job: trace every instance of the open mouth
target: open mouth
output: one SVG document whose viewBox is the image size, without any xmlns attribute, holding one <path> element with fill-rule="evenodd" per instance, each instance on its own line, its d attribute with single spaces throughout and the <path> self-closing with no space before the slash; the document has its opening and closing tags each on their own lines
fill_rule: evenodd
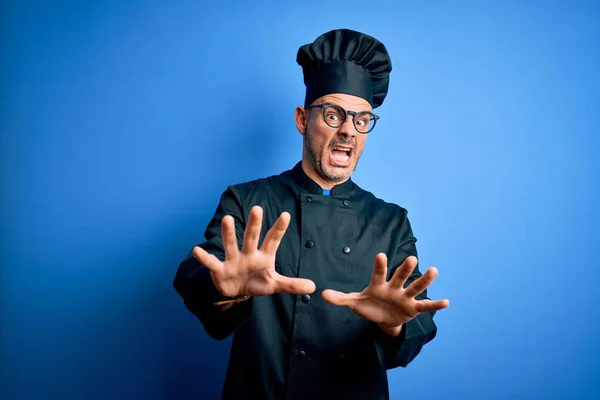
<svg viewBox="0 0 600 400">
<path fill-rule="evenodd" d="M 348 166 L 350 163 L 350 158 L 352 154 L 353 149 L 350 147 L 335 145 L 332 149 L 330 155 L 331 160 L 333 165 L 342 166 Z"/>
</svg>

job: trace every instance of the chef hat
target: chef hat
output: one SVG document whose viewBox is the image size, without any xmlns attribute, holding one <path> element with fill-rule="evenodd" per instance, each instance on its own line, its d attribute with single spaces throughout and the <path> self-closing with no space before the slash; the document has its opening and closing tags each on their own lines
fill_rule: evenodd
<svg viewBox="0 0 600 400">
<path fill-rule="evenodd" d="M 345 29 L 341 29 L 328 32 L 320 36 L 312 43 L 300 47 L 297 56 L 297 63 L 302 67 L 306 89 L 305 106 L 312 104 L 315 100 L 327 94 L 340 93 L 358 96 L 368 101 L 373 108 L 380 106 L 388 92 L 389 80 L 389 74 L 392 68 L 390 58 L 384 45 L 376 39 L 368 35 L 356 31 Z"/>
</svg>

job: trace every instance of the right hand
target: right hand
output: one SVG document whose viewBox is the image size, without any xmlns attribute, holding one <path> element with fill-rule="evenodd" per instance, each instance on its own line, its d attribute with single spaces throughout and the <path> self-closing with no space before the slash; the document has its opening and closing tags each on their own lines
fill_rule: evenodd
<svg viewBox="0 0 600 400">
<path fill-rule="evenodd" d="M 225 253 L 225 260 L 221 261 L 215 256 L 196 246 L 193 250 L 193 256 L 202 264 L 210 270 L 212 279 L 217 289 L 225 297 L 270 295 L 276 293 L 305 294 L 313 293 L 316 289 L 315 283 L 307 279 L 286 277 L 276 272 L 275 267 L 276 252 L 287 229 L 291 218 L 289 213 L 283 212 L 267 233 L 260 249 L 258 247 L 262 223 L 263 211 L 261 207 L 255 205 L 250 212 L 247 226 L 244 234 L 242 250 L 239 250 L 235 230 L 235 223 L 233 217 L 228 215 L 222 219 L 222 237 Z"/>
</svg>

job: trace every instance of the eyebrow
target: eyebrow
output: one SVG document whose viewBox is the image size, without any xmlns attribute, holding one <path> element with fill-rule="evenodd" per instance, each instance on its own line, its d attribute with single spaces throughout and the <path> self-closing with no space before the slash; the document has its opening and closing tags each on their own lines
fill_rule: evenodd
<svg viewBox="0 0 600 400">
<path fill-rule="evenodd" d="M 372 110 L 366 109 L 361 109 L 357 110 L 351 109 L 346 108 L 339 104 L 330 102 L 326 102 L 317 105 L 322 105 L 320 106 L 326 105 L 337 106 L 342 108 L 348 111 L 359 112 L 371 112 L 372 114 Z"/>
</svg>

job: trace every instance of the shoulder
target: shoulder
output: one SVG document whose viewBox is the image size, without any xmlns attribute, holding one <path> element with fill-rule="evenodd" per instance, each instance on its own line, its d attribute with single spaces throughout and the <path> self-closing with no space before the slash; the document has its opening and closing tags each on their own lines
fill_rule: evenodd
<svg viewBox="0 0 600 400">
<path fill-rule="evenodd" d="M 356 202 L 359 208 L 358 214 L 365 225 L 370 227 L 373 231 L 374 236 L 380 240 L 383 238 L 389 238 L 391 244 L 391 248 L 396 248 L 409 242 L 415 243 L 416 239 L 413 234 L 410 222 L 408 218 L 408 213 L 407 209 L 395 203 L 383 200 L 370 192 L 360 188 L 354 188 L 359 190 L 356 193 L 361 201 Z"/>
<path fill-rule="evenodd" d="M 285 171 L 279 174 L 255 179 L 250 181 L 233 184 L 228 186 L 227 190 L 232 191 L 241 199 L 244 199 L 249 197 L 253 197 L 257 195 L 263 196 L 268 192 L 277 193 L 289 182 L 289 171 Z"/>
<path fill-rule="evenodd" d="M 364 211 L 372 216 L 376 216 L 380 218 L 385 218 L 394 221 L 402 222 L 407 219 L 408 210 L 407 209 L 395 203 L 387 201 L 374 195 L 373 193 L 362 188 L 355 183 L 354 182 L 353 197 L 356 197 L 364 210 Z"/>
</svg>

